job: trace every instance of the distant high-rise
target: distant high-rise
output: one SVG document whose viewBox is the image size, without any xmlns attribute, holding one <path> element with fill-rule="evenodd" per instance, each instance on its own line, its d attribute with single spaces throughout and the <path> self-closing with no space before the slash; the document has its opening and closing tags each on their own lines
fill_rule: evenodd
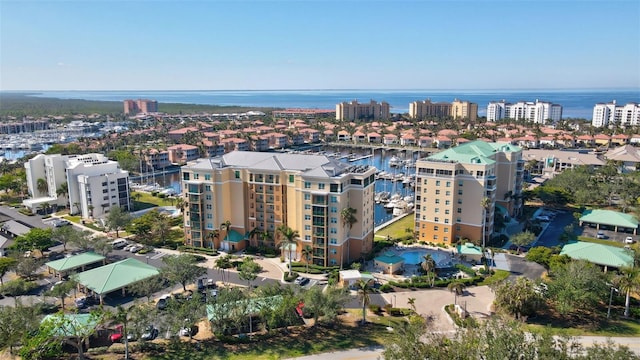
<svg viewBox="0 0 640 360">
<path fill-rule="evenodd" d="M 343 102 L 336 105 L 336 120 L 357 120 L 361 119 L 366 120 L 388 120 L 390 117 L 390 105 L 386 102 L 377 103 L 373 100 L 368 103 L 359 104 L 356 100 L 349 102 Z"/>
<path fill-rule="evenodd" d="M 522 101 L 515 103 L 508 103 L 503 100 L 498 102 L 490 102 L 487 107 L 487 121 L 498 121 L 504 119 L 508 119 L 519 120 L 523 119 L 531 122 L 543 124 L 548 120 L 558 123 L 562 118 L 562 106 L 548 102 L 542 102 L 536 99 L 535 103 Z"/>
<path fill-rule="evenodd" d="M 124 100 L 124 114 L 133 114 L 144 113 L 146 114 L 151 113 L 158 112 L 158 104 L 156 100 L 143 99 L 133 100 L 127 99 L 129 100 Z"/>
<path fill-rule="evenodd" d="M 611 125 L 630 126 L 635 126 L 640 125 L 640 105 L 636 103 L 629 103 L 623 106 L 617 105 L 615 100 L 609 103 L 599 103 L 594 106 L 592 121 L 592 125 L 595 127 L 603 127 Z"/>
<path fill-rule="evenodd" d="M 477 118 L 477 104 L 466 101 L 462 101 L 455 99 L 452 103 L 442 102 L 433 103 L 429 98 L 423 101 L 415 101 L 409 104 L 409 116 L 414 119 L 424 119 L 432 117 L 446 117 L 450 116 L 455 119 L 468 119 L 474 122 Z"/>
</svg>

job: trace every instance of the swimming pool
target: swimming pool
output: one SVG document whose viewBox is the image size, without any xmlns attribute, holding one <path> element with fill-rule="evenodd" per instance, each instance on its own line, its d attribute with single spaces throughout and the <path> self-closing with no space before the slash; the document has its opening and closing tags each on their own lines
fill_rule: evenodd
<svg viewBox="0 0 640 360">
<path fill-rule="evenodd" d="M 415 265 L 419 264 L 424 260 L 423 258 L 426 254 L 430 254 L 435 262 L 437 267 L 441 267 L 449 263 L 450 258 L 449 254 L 445 253 L 428 250 L 415 250 L 403 252 L 399 254 L 404 260 L 405 264 L 411 265 Z"/>
</svg>

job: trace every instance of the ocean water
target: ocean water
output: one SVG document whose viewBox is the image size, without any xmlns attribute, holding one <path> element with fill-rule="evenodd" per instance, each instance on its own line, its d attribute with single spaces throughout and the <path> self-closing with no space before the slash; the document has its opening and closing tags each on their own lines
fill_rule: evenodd
<svg viewBox="0 0 640 360">
<path fill-rule="evenodd" d="M 253 91 L 243 90 L 193 91 L 42 91 L 35 96 L 56 98 L 113 101 L 120 101 L 127 99 L 147 98 L 156 100 L 160 103 L 183 103 L 227 106 L 297 108 L 335 109 L 336 104 L 343 101 L 357 100 L 361 102 L 378 101 L 385 101 L 390 104 L 392 113 L 408 113 L 409 103 L 414 101 L 429 99 L 435 102 L 443 101 L 450 102 L 457 99 L 478 103 L 479 116 L 485 116 L 488 102 L 504 100 L 509 102 L 541 100 L 563 105 L 563 118 L 592 118 L 593 106 L 597 103 L 615 100 L 619 103 L 640 102 L 640 89 L 628 89 L 626 90 L 267 90 Z"/>
</svg>

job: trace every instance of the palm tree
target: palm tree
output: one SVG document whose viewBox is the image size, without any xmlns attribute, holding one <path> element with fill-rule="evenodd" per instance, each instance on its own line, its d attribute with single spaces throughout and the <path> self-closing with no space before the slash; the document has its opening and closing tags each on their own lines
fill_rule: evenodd
<svg viewBox="0 0 640 360">
<path fill-rule="evenodd" d="M 485 236 L 486 218 L 487 212 L 490 207 L 491 203 L 489 198 L 485 197 L 483 197 L 480 204 L 481 205 L 483 210 L 482 215 L 482 249 L 484 255 L 485 241 Z"/>
<path fill-rule="evenodd" d="M 80 203 L 78 202 L 74 202 L 72 205 L 72 210 L 74 214 L 80 211 Z M 73 208 L 75 208 L 75 211 L 73 211 Z"/>
<path fill-rule="evenodd" d="M 266 230 L 265 230 L 259 234 L 260 237 L 263 243 L 267 243 L 265 242 L 271 243 L 270 239 L 271 240 L 273 240 L 273 237 L 271 233 L 270 233 Z"/>
<path fill-rule="evenodd" d="M 349 207 L 345 207 L 347 208 L 342 209 L 340 214 L 342 220 L 344 224 L 349 225 L 349 229 L 351 229 L 353 225 L 353 224 L 357 222 L 357 219 L 355 215 L 357 210 L 353 208 Z"/>
<path fill-rule="evenodd" d="M 38 178 L 37 181 L 36 187 L 39 193 L 42 194 L 46 194 L 48 190 L 48 185 L 45 179 L 43 178 Z"/>
<path fill-rule="evenodd" d="M 92 217 L 93 217 L 93 211 L 95 207 L 93 206 L 95 205 L 90 204 L 89 206 L 88 204 L 89 216 Z"/>
<path fill-rule="evenodd" d="M 305 245 L 301 251 L 302 256 L 305 260 L 306 264 L 306 271 L 308 274 L 309 270 L 309 263 L 311 259 L 313 251 L 312 247 L 308 245 Z"/>
<path fill-rule="evenodd" d="M 415 304 L 416 298 L 411 297 L 407 299 L 408 306 L 409 305 L 411 307 L 414 312 L 416 312 L 416 306 Z"/>
<path fill-rule="evenodd" d="M 435 286 L 434 285 L 435 278 L 435 274 L 431 274 L 436 270 L 436 265 L 435 261 L 431 255 L 432 254 L 427 254 L 423 256 L 424 260 L 421 262 L 421 266 L 423 270 L 424 270 L 431 282 L 431 287 Z"/>
<path fill-rule="evenodd" d="M 625 306 L 624 317 L 627 318 L 629 317 L 630 305 L 630 296 L 631 292 L 635 292 L 640 290 L 640 268 L 626 267 L 620 268 L 620 274 L 615 280 L 616 285 L 620 291 L 625 293 Z"/>
<path fill-rule="evenodd" d="M 207 236 L 207 237 L 210 241 L 210 245 L 212 250 L 215 250 L 215 246 L 213 239 L 218 238 L 219 236 L 219 230 L 212 230 Z"/>
<path fill-rule="evenodd" d="M 447 287 L 449 291 L 454 293 L 454 304 L 457 304 L 457 296 L 463 294 L 464 288 L 467 286 L 463 283 L 458 281 L 454 281 L 450 283 L 449 283 Z"/>
<path fill-rule="evenodd" d="M 231 229 L 230 230 L 231 222 L 228 220 L 225 221 L 225 222 L 220 225 L 220 231 L 225 231 L 225 242 L 227 242 L 227 247 L 228 245 L 229 233 Z"/>
<path fill-rule="evenodd" d="M 256 240 L 256 238 L 260 235 L 261 231 L 259 228 L 255 227 L 248 233 L 248 236 L 251 242 L 251 240 Z M 255 241 L 252 243 L 256 243 Z"/>
<path fill-rule="evenodd" d="M 52 208 L 51 204 L 50 204 L 47 202 L 46 202 L 42 204 L 42 210 L 46 213 L 44 214 L 49 214 Z"/>
<path fill-rule="evenodd" d="M 56 195 L 60 197 L 61 196 L 68 200 L 68 193 L 69 195 L 68 187 L 68 183 L 65 182 L 60 185 L 60 186 L 56 191 Z M 66 204 L 65 206 L 67 206 Z"/>
<path fill-rule="evenodd" d="M 277 228 L 277 230 L 281 235 L 279 244 L 280 244 L 281 249 L 288 249 L 289 255 L 289 278 L 292 274 L 292 249 L 293 245 L 297 245 L 296 237 L 299 237 L 299 232 L 285 225 L 282 225 Z"/>
<path fill-rule="evenodd" d="M 369 306 L 370 300 L 370 295 L 371 289 L 367 282 L 363 280 L 359 280 L 356 284 L 358 295 L 358 297 L 361 301 L 362 307 L 362 325 L 366 324 L 366 308 L 368 304 Z"/>
</svg>

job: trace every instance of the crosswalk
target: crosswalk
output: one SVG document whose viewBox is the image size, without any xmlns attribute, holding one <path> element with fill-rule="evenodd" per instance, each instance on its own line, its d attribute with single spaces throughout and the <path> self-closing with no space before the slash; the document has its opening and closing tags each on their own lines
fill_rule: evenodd
<svg viewBox="0 0 640 360">
<path fill-rule="evenodd" d="M 157 254 L 151 257 L 150 258 L 150 259 L 155 260 L 159 259 L 169 254 L 165 253 L 166 252 L 158 252 Z"/>
</svg>

